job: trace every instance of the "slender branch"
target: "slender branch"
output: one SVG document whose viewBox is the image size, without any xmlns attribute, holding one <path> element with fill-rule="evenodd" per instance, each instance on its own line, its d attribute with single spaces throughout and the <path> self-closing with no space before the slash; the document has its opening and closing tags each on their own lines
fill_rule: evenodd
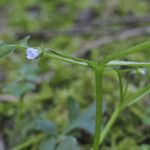
<svg viewBox="0 0 150 150">
<path fill-rule="evenodd" d="M 79 58 L 73 57 L 59 53 L 55 51 L 51 50 L 49 50 L 50 53 L 47 52 L 49 51 L 44 51 L 43 54 L 44 56 L 57 59 L 58 60 L 62 60 L 62 61 L 74 64 L 77 64 L 83 66 L 87 66 L 88 68 L 88 66 L 93 68 L 95 64 L 96 63 L 88 60 L 87 60 Z"/>
<path fill-rule="evenodd" d="M 41 140 L 46 136 L 42 134 L 38 134 L 40 135 L 33 136 L 21 144 L 16 146 L 11 149 L 14 150 L 21 150 L 28 147 L 29 146 L 38 142 Z"/>
<path fill-rule="evenodd" d="M 138 89 L 136 93 L 130 96 L 126 96 L 125 99 L 125 100 L 122 106 L 125 108 L 130 106 L 137 102 L 138 100 L 142 99 L 142 98 L 150 93 L 150 84 L 148 84 L 148 85 L 142 88 L 139 89 L 139 91 Z"/>
<path fill-rule="evenodd" d="M 72 64 L 76 64 L 84 66 L 88 66 L 86 63 L 74 61 L 75 60 L 69 60 L 65 58 L 59 57 L 60 56 L 51 55 L 46 53 L 43 55 L 47 56 L 45 57 L 54 58 L 58 60 L 63 60 L 61 61 L 72 63 Z"/>
<path fill-rule="evenodd" d="M 114 123 L 118 117 L 121 111 L 120 106 L 119 104 L 113 113 L 110 119 L 103 130 L 101 134 L 101 135 L 100 139 L 99 144 L 102 144 L 107 135 L 111 128 Z"/>
<path fill-rule="evenodd" d="M 124 99 L 125 103 L 121 103 L 119 102 L 109 121 L 108 122 L 102 132 L 101 135 L 99 143 L 102 144 L 107 135 L 111 128 L 114 123 L 118 117 L 122 110 L 129 106 L 133 104 L 137 101 L 142 98 L 146 95 L 150 93 L 150 85 L 148 85 L 148 86 L 140 90 L 129 99 L 130 98 L 126 98 L 125 101 Z"/>
</svg>

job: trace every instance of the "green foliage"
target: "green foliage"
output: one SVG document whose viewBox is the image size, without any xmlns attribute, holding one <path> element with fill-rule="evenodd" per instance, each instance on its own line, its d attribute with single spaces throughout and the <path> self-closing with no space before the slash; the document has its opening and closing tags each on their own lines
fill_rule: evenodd
<svg viewBox="0 0 150 150">
<path fill-rule="evenodd" d="M 79 150 L 79 147 L 77 142 L 75 138 L 70 136 L 66 137 L 64 137 L 60 142 L 56 149 L 57 150 L 71 150 L 69 149 L 75 150 Z"/>
<path fill-rule="evenodd" d="M 26 47 L 24 48 L 28 47 L 28 41 L 30 38 L 30 36 L 28 36 L 26 37 L 17 43 L 22 47 Z"/>
<path fill-rule="evenodd" d="M 49 138 L 40 143 L 39 148 L 39 150 L 50 150 L 48 149 L 52 150 L 55 150 L 56 142 L 57 141 L 53 138 Z"/>
<path fill-rule="evenodd" d="M 92 134 L 94 133 L 94 129 L 95 125 L 94 121 L 95 119 L 95 103 L 93 104 L 86 109 L 88 110 L 84 110 L 86 111 L 82 113 L 78 118 L 74 120 L 74 122 L 70 124 L 70 126 L 68 130 L 70 131 L 74 129 L 83 129 Z"/>
<path fill-rule="evenodd" d="M 30 37 L 29 36 L 23 39 L 17 43 L 13 44 L 7 44 L 3 42 L 0 42 L 0 59 L 8 55 L 14 51 L 15 51 L 17 47 L 21 48 L 19 47 L 27 48 L 28 46 L 27 42 Z"/>
<path fill-rule="evenodd" d="M 145 144 L 143 144 L 142 146 L 141 144 L 140 150 L 149 150 L 150 148 L 150 146 Z"/>
<path fill-rule="evenodd" d="M 16 46 L 12 45 L 8 45 L 2 42 L 0 44 L 0 59 L 6 56 L 11 53 L 15 50 Z"/>
<path fill-rule="evenodd" d="M 113 24 L 101 26 L 98 25 L 90 26 L 93 21 L 97 24 L 99 19 L 112 19 L 116 16 L 145 16 L 149 15 L 149 0 L 144 0 L 140 1 L 136 0 L 131 1 L 127 0 L 114 1 L 82 0 L 84 1 L 75 0 L 54 0 L 50 1 L 46 0 L 41 1 L 31 0 L 22 1 L 16 0 L 0 0 L 0 38 L 11 42 L 29 34 L 33 35 L 31 41 L 31 45 L 41 45 L 41 40 L 43 45 L 37 48 L 41 53 L 41 58 L 33 62 L 25 60 L 25 49 L 29 47 L 28 42 L 29 37 L 13 44 L 7 44 L 4 42 L 0 42 L 0 59 L 5 57 L 17 50 L 15 54 L 0 61 L 0 127 L 1 131 L 0 136 L 0 143 L 6 143 L 8 149 L 18 150 L 23 149 L 36 150 L 63 149 L 68 150 L 77 149 L 89 150 L 91 145 L 95 129 L 95 116 L 94 89 L 93 68 L 99 69 L 103 66 L 105 70 L 103 78 L 103 118 L 100 142 L 102 150 L 127 150 L 125 149 L 149 150 L 149 126 L 150 122 L 149 99 L 150 88 L 149 86 L 150 68 L 149 58 L 150 54 L 149 47 L 149 36 L 144 36 L 136 37 L 124 40 L 120 39 L 111 43 L 93 49 L 90 53 L 82 56 L 90 60 L 81 59 L 65 54 L 74 54 L 78 50 L 87 50 L 89 46 L 94 45 L 91 41 L 103 38 L 104 31 L 104 39 L 107 39 L 107 34 L 113 33 L 114 31 L 121 32 L 125 29 L 134 29 L 149 26 L 148 22 L 133 23 L 121 24 Z M 47 50 L 46 46 L 55 49 L 59 49 L 61 51 Z M 117 77 L 112 70 L 119 72 L 119 83 Z M 74 65 L 70 65 L 54 59 L 65 61 Z M 81 68 L 77 68 L 75 64 L 81 65 Z M 84 69 L 85 66 L 91 69 Z M 85 30 L 88 34 L 84 35 Z M 77 30 L 81 29 L 81 33 Z M 143 69 L 147 71 L 142 72 Z M 93 62 L 92 60 L 98 60 Z"/>
<path fill-rule="evenodd" d="M 138 149 L 138 148 L 134 140 L 129 138 L 122 140 L 122 142 L 121 142 L 117 145 L 115 149 L 118 148 L 116 149 L 123 150 L 131 150 L 136 149 L 134 150 Z"/>
<path fill-rule="evenodd" d="M 20 82 L 16 83 L 18 82 L 15 83 L 15 82 L 11 84 L 5 86 L 4 91 L 4 92 L 9 93 L 13 94 L 12 95 L 20 97 L 21 96 L 35 89 L 35 85 L 31 83 L 25 83 L 27 82 L 23 83 L 18 83 Z"/>
<path fill-rule="evenodd" d="M 35 129 L 37 131 L 41 131 L 47 134 L 54 135 L 58 134 L 57 133 L 57 129 L 54 123 L 50 121 L 46 120 L 39 120 L 35 121 L 35 123 L 33 125 L 33 129 Z"/>
<path fill-rule="evenodd" d="M 78 102 L 77 104 L 77 101 L 72 97 L 68 97 L 67 101 L 67 105 L 69 118 L 70 123 L 71 123 L 76 119 L 79 117 L 80 113 L 80 107 Z"/>
<path fill-rule="evenodd" d="M 113 53 L 112 55 L 106 56 L 103 60 L 98 63 L 94 62 L 84 59 L 73 57 L 56 52 L 53 50 L 42 49 L 42 56 L 53 58 L 67 62 L 80 65 L 80 66 L 84 66 L 92 68 L 95 73 L 96 96 L 96 116 L 95 115 L 95 107 L 93 106 L 92 106 L 84 113 L 74 121 L 73 122 L 67 130 L 66 132 L 70 131 L 77 128 L 83 129 L 87 131 L 91 134 L 95 133 L 94 142 L 94 147 L 93 145 L 94 150 L 98 150 L 98 145 L 102 143 L 105 138 L 110 130 L 113 124 L 116 120 L 118 116 L 124 108 L 124 107 L 129 106 L 133 104 L 142 98 L 150 92 L 150 85 L 136 92 L 132 97 L 128 98 L 124 97 L 124 94 L 126 97 L 126 91 L 125 94 L 123 90 L 124 88 L 122 82 L 122 76 L 121 72 L 118 71 L 119 80 L 120 96 L 120 100 L 115 111 L 101 133 L 102 121 L 102 114 L 103 114 L 102 110 L 103 106 L 102 103 L 103 99 L 102 95 L 103 95 L 102 89 L 103 73 L 106 67 L 109 65 L 113 68 L 117 66 L 122 66 L 131 67 L 129 66 L 144 67 L 149 66 L 149 63 L 145 63 L 143 62 L 139 63 L 135 62 L 127 62 L 117 61 L 113 62 L 112 60 L 119 58 L 121 58 L 124 56 L 135 53 L 140 51 L 147 50 L 150 48 L 149 41 L 122 51 L 118 53 Z M 14 86 L 16 85 L 14 84 L 5 88 L 5 91 L 9 91 L 14 94 L 21 97 L 23 95 L 29 91 L 34 89 L 34 85 L 25 82 L 24 86 L 20 84 L 20 88 Z M 54 125 L 51 125 L 51 123 L 41 121 L 43 122 L 38 122 L 38 127 L 36 127 L 40 130 L 44 128 L 46 129 L 44 131 L 48 132 L 49 128 L 54 128 Z M 23 40 L 17 45 L 18 47 L 26 49 L 27 47 L 27 40 L 30 38 L 28 37 Z M 2 57 L 10 53 L 11 51 L 6 48 L 7 49 L 2 49 L 3 51 L 1 55 Z M 70 112 L 71 117 L 72 117 L 76 118 L 75 114 L 76 113 Z M 22 115 L 21 108 L 18 113 L 18 118 Z M 70 105 L 68 105 L 71 112 L 71 106 L 72 105 L 77 104 L 75 103 Z M 78 104 L 74 109 L 79 109 L 79 108 Z M 119 67 L 114 69 L 119 70 Z M 50 50 L 50 53 L 46 52 Z M 3 44 L 0 46 L 3 47 Z M 95 120 L 95 124 L 93 123 Z M 22 105 L 18 106 L 21 107 Z M 41 51 L 41 49 L 38 50 Z M 74 110 L 77 111 L 79 110 Z M 94 129 L 95 126 L 95 131 Z"/>
</svg>

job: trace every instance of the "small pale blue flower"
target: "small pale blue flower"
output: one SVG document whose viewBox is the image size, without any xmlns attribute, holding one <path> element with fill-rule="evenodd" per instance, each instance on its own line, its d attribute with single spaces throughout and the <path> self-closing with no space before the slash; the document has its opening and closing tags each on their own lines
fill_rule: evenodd
<svg viewBox="0 0 150 150">
<path fill-rule="evenodd" d="M 32 60 L 36 59 L 39 55 L 40 54 L 38 50 L 31 47 L 29 48 L 27 48 L 26 51 L 26 55 L 27 59 Z"/>
</svg>

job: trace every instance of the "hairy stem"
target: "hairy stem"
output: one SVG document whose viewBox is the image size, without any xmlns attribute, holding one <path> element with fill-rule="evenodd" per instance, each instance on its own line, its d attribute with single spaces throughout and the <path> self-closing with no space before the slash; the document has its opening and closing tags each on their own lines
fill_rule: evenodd
<svg viewBox="0 0 150 150">
<path fill-rule="evenodd" d="M 102 117 L 102 83 L 103 73 L 103 69 L 95 69 L 95 77 L 96 93 L 96 113 L 95 128 L 95 134 L 94 141 L 93 150 L 98 150 L 99 148 L 99 143 L 101 131 Z"/>
<path fill-rule="evenodd" d="M 95 66 L 95 62 L 84 59 L 79 58 L 66 55 L 64 55 L 60 53 L 56 52 L 52 50 L 49 50 L 47 53 L 46 51 L 42 54 L 47 57 L 52 58 L 59 60 L 61 60 L 68 63 L 77 64 L 83 66 L 85 66 L 93 68 Z"/>
</svg>

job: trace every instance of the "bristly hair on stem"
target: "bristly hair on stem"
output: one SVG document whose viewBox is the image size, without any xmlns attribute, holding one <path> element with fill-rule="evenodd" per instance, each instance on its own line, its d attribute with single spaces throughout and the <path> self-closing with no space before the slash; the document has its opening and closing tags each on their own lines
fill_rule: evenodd
<svg viewBox="0 0 150 150">
<path fill-rule="evenodd" d="M 103 82 L 103 75 L 104 69 L 103 67 L 99 69 L 95 69 L 95 86 L 96 90 L 95 88 L 96 92 L 96 113 L 95 128 L 95 132 L 94 139 L 93 150 L 98 150 L 99 148 L 99 142 L 101 133 L 102 117 L 102 108 L 103 102 L 102 104 L 103 96 L 102 86 Z"/>
</svg>

